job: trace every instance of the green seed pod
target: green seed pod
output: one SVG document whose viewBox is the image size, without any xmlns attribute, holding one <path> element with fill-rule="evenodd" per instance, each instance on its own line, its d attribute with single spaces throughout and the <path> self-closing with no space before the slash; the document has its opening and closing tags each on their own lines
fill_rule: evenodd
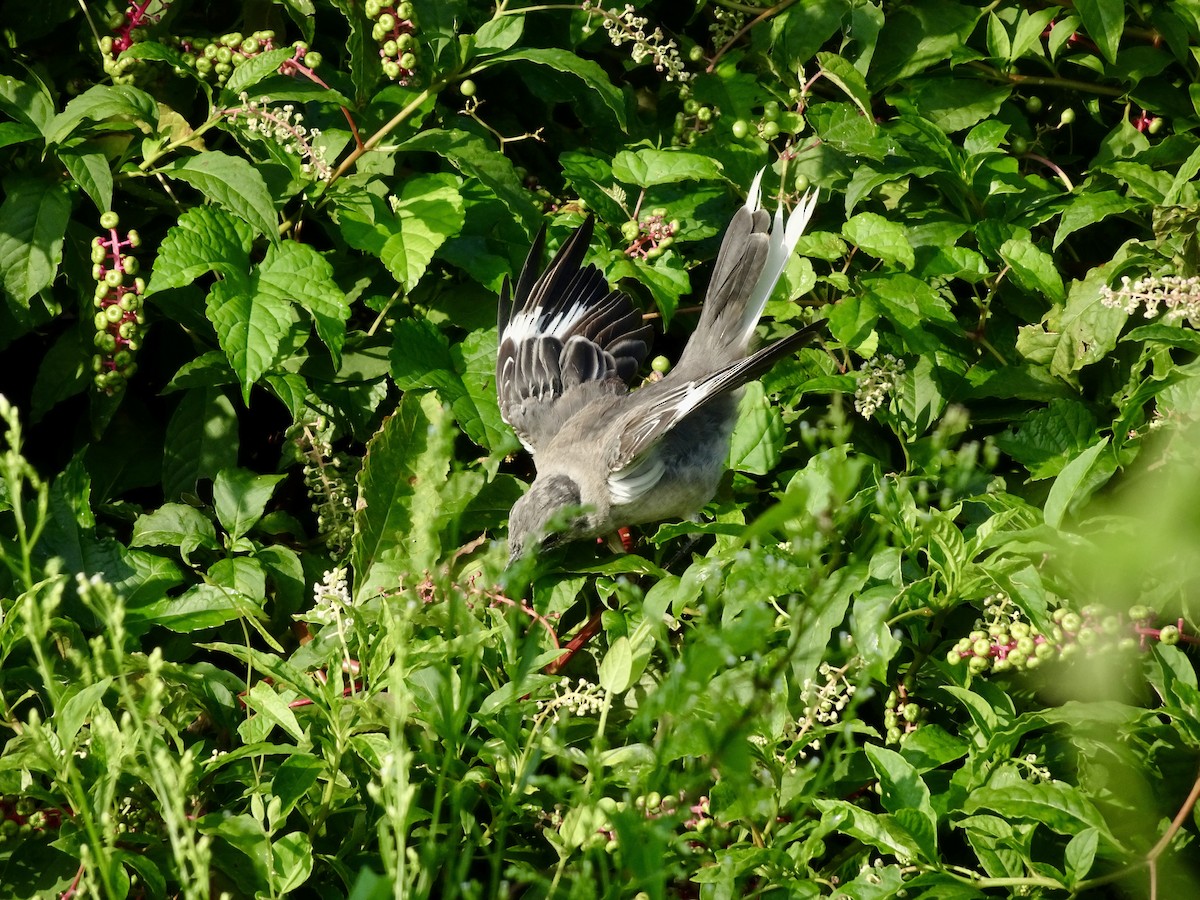
<svg viewBox="0 0 1200 900">
<path fill-rule="evenodd" d="M 113 270 L 108 270 L 103 276 L 105 283 L 113 287 L 117 287 L 122 285 L 124 280 L 124 273 L 115 269 Z"/>
<path fill-rule="evenodd" d="M 103 314 L 109 323 L 116 323 L 122 320 L 124 316 L 124 310 L 122 310 L 119 304 L 112 304 L 104 309 Z"/>
<path fill-rule="evenodd" d="M 409 70 L 411 71 L 416 65 L 416 57 L 414 53 L 410 52 L 407 52 L 400 58 L 399 63 L 402 69 Z"/>
<path fill-rule="evenodd" d="M 378 17 L 377 22 L 378 26 L 388 33 L 394 31 L 396 24 L 396 18 L 392 15 L 388 13 L 383 13 Z"/>
<path fill-rule="evenodd" d="M 112 211 L 108 211 L 101 215 L 99 221 L 101 227 L 107 230 L 115 229 L 119 223 L 119 215 Z"/>
<path fill-rule="evenodd" d="M 316 51 L 310 51 L 305 54 L 303 61 L 306 66 L 311 69 L 316 69 L 321 66 L 323 59 L 322 55 Z"/>
<path fill-rule="evenodd" d="M 122 259 L 122 265 L 126 274 L 131 275 L 136 275 L 140 268 L 140 264 L 137 258 L 133 256 L 124 256 Z"/>
</svg>

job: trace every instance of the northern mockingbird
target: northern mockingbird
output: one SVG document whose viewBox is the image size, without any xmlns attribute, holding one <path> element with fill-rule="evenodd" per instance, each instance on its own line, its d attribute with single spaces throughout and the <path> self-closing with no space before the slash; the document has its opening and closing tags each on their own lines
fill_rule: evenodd
<svg viewBox="0 0 1200 900">
<path fill-rule="evenodd" d="M 622 526 L 693 515 L 714 496 L 724 470 L 742 386 L 811 339 L 825 322 L 817 322 L 752 353 L 748 352 L 759 317 L 814 210 L 817 195 L 811 190 L 785 221 L 781 207 L 773 218 L 760 206 L 760 171 L 723 238 L 697 327 L 676 366 L 664 378 L 630 392 L 628 384 L 648 353 L 651 331 L 625 294 L 611 290 L 595 265 L 581 265 L 594 230 L 591 216 L 565 241 L 544 273 L 538 275 L 545 239 L 545 226 L 535 240 L 514 287 L 506 279 L 500 294 L 497 381 L 500 412 L 535 459 L 537 475 L 528 492 L 515 503 L 509 517 L 510 562 L 534 547 L 606 534 Z"/>
</svg>

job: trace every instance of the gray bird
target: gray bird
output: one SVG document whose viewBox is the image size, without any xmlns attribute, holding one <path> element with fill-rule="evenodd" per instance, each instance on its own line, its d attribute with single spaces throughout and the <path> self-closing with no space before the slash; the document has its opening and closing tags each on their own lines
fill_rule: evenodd
<svg viewBox="0 0 1200 900">
<path fill-rule="evenodd" d="M 651 331 L 625 294 L 611 290 L 595 265 L 581 265 L 594 230 L 591 216 L 565 241 L 544 273 L 538 276 L 546 228 L 537 235 L 513 290 L 507 278 L 500 293 L 497 386 L 501 414 L 533 456 L 538 474 L 527 493 L 514 504 L 509 517 L 510 563 L 531 548 L 612 533 L 618 527 L 693 515 L 714 496 L 724 469 L 742 387 L 811 339 L 825 322 L 819 321 L 752 353 L 748 353 L 760 315 L 815 208 L 816 192 L 809 191 L 784 223 L 782 208 L 772 217 L 760 206 L 760 171 L 723 237 L 700 319 L 676 366 L 662 379 L 630 392 L 629 384 L 648 352 Z"/>
</svg>

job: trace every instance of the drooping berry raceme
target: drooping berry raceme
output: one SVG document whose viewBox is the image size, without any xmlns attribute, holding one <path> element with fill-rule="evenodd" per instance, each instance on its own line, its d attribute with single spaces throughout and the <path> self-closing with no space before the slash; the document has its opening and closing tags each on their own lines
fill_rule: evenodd
<svg viewBox="0 0 1200 900">
<path fill-rule="evenodd" d="M 99 42 L 104 71 L 112 78 L 114 84 L 128 84 L 133 82 L 137 69 L 144 61 L 136 59 L 119 60 L 120 54 L 133 45 L 146 39 L 148 27 L 157 23 L 170 4 L 170 0 L 131 0 L 124 14 L 119 14 L 109 23 L 115 34 L 102 37 Z"/>
<path fill-rule="evenodd" d="M 622 228 L 622 235 L 629 244 L 625 251 L 626 255 L 636 258 L 655 259 L 661 256 L 674 242 L 674 236 L 680 228 L 680 223 L 676 220 L 666 221 L 667 210 L 663 208 L 656 208 L 648 215 L 639 220 L 630 219 Z"/>
<path fill-rule="evenodd" d="M 1002 592 L 987 599 L 987 620 L 980 619 L 971 633 L 957 642 L 947 655 L 947 661 L 954 666 L 965 662 L 972 674 L 1033 669 L 1052 659 L 1068 659 L 1080 653 L 1091 655 L 1116 650 L 1145 650 L 1155 641 L 1168 645 L 1180 643 L 1200 644 L 1200 638 L 1186 633 L 1186 625 L 1182 619 L 1159 628 L 1154 625 L 1158 615 L 1148 607 L 1136 606 L 1130 609 L 1127 617 L 1113 614 L 1102 607 L 1090 605 L 1077 612 L 1063 606 L 1053 611 L 1053 627 L 1047 635 L 1025 620 Z"/>
<path fill-rule="evenodd" d="M 200 37 L 182 36 L 177 39 L 177 46 L 185 54 L 185 62 L 206 80 L 224 85 L 235 69 L 247 61 L 267 52 L 277 49 L 275 32 L 271 30 L 261 30 L 246 36 L 239 32 L 231 32 L 214 39 Z M 320 54 L 309 50 L 305 42 L 297 41 L 292 44 L 293 57 L 280 65 L 279 72 L 284 75 L 303 74 L 319 82 L 312 73 L 321 63 Z"/>
<path fill-rule="evenodd" d="M 373 20 L 372 37 L 378 45 L 384 73 L 391 80 L 403 86 L 411 84 L 415 78 L 419 48 L 415 36 L 417 26 L 413 4 L 409 2 L 401 2 L 394 5 L 378 0 L 366 0 L 365 9 L 368 18 Z"/>
<path fill-rule="evenodd" d="M 137 258 L 126 251 L 140 247 L 140 239 L 136 230 L 129 230 L 123 239 L 117 229 L 119 218 L 115 212 L 105 212 L 99 222 L 108 234 L 93 239 L 91 254 L 93 264 L 95 321 L 93 369 L 95 388 L 109 395 L 119 393 L 138 368 L 134 358 L 142 342 L 145 320 L 141 297 L 145 289 L 145 281 L 136 275 L 139 270 Z"/>
</svg>

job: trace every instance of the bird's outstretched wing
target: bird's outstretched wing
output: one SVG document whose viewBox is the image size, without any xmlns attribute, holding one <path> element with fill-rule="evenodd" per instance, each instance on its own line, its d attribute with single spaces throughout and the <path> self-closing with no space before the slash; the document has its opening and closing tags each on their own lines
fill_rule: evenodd
<svg viewBox="0 0 1200 900">
<path fill-rule="evenodd" d="M 689 415 L 722 394 L 736 389 L 761 376 L 779 359 L 793 353 L 823 329 L 826 320 L 819 320 L 802 329 L 718 370 L 700 377 L 672 382 L 670 377 L 640 390 L 633 395 L 636 400 L 624 417 L 614 455 L 609 459 L 610 481 L 628 478 L 637 481 L 646 480 L 645 466 L 639 465 L 658 442 Z"/>
<path fill-rule="evenodd" d="M 595 265 L 582 265 L 595 226 L 591 216 L 566 240 L 544 272 L 538 276 L 545 240 L 545 227 L 538 233 L 513 290 L 507 278 L 501 290 L 498 320 L 497 390 L 502 418 L 513 427 L 523 444 L 534 453 L 547 444 L 572 415 L 598 397 L 622 393 L 649 351 L 651 331 L 624 292 L 612 291 Z"/>
</svg>

